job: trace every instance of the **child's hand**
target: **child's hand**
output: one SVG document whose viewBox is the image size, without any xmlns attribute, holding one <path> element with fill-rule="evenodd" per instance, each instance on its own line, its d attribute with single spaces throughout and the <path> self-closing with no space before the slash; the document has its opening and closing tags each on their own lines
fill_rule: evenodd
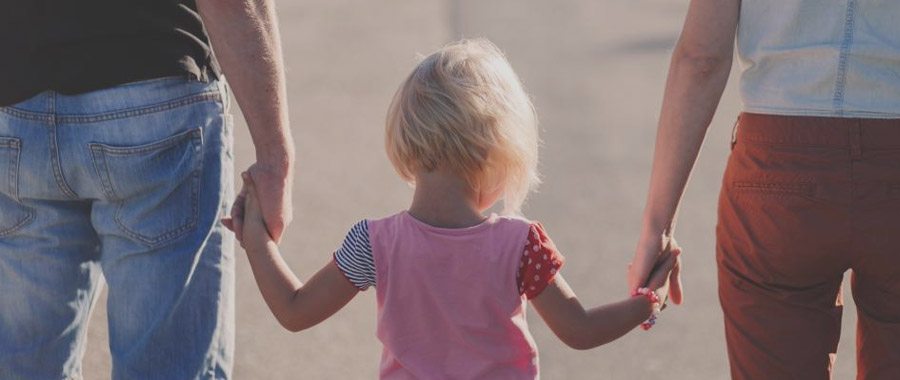
<svg viewBox="0 0 900 380">
<path fill-rule="evenodd" d="M 658 262 L 652 271 L 646 287 L 654 291 L 661 300 L 667 300 L 669 287 L 669 279 L 674 276 L 670 274 L 680 271 L 681 262 L 679 257 L 682 251 L 673 237 L 671 241 L 670 250 L 664 254 L 667 255 L 664 261 Z"/>
<path fill-rule="evenodd" d="M 273 241 L 264 221 L 258 196 L 257 190 L 253 181 L 249 174 L 245 172 L 241 174 L 247 191 L 244 208 L 242 236 L 238 238 L 242 246 L 249 252 L 264 250 L 269 242 Z"/>
</svg>

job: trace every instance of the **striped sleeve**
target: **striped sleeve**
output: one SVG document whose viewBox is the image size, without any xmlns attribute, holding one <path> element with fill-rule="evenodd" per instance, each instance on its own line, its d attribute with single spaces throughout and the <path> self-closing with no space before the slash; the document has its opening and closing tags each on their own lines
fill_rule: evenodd
<svg viewBox="0 0 900 380">
<path fill-rule="evenodd" d="M 337 266 L 349 281 L 361 291 L 367 290 L 370 286 L 375 286 L 375 268 L 373 255 L 368 233 L 368 229 L 367 220 L 362 220 L 353 226 L 347 234 L 342 246 L 334 252 L 334 261 Z"/>
</svg>

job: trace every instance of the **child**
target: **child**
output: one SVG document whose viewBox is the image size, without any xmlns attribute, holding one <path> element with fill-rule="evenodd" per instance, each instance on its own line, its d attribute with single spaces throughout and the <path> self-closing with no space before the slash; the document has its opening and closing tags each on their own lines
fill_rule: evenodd
<svg viewBox="0 0 900 380">
<path fill-rule="evenodd" d="M 517 77 L 498 48 L 486 40 L 464 40 L 445 47 L 425 58 L 398 89 L 387 116 L 386 146 L 389 157 L 400 176 L 416 186 L 410 209 L 382 219 L 362 220 L 353 227 L 331 261 L 303 285 L 283 261 L 264 224 L 252 178 L 243 173 L 247 194 L 241 239 L 263 297 L 281 325 L 294 332 L 319 324 L 347 304 L 359 291 L 375 286 L 378 306 L 377 335 L 384 345 L 380 370 L 381 379 L 436 378 L 532 379 L 538 377 L 537 351 L 525 320 L 525 299 L 529 300 L 550 328 L 566 345 L 583 350 L 613 341 L 640 324 L 649 329 L 666 295 L 668 274 L 677 264 L 678 248 L 655 270 L 648 285 L 631 298 L 585 311 L 559 272 L 564 260 L 540 223 L 512 216 L 485 215 L 485 211 L 502 198 L 505 215 L 515 215 L 536 180 L 538 138 L 532 106 Z"/>
</svg>

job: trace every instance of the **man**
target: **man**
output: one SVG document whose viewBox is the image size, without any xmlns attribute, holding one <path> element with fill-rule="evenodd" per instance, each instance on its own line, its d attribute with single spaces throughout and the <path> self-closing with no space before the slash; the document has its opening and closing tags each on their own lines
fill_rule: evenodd
<svg viewBox="0 0 900 380">
<path fill-rule="evenodd" d="M 87 321 L 104 279 L 109 285 L 108 312 L 114 379 L 230 379 L 234 343 L 233 242 L 221 224 L 232 190 L 231 131 L 225 73 L 249 126 L 258 156 L 249 171 L 261 190 L 265 219 L 275 239 L 279 239 L 291 216 L 290 194 L 294 151 L 289 128 L 279 36 L 271 0 L 88 0 L 75 2 L 55 0 L 0 0 L 0 37 L 5 53 L 0 61 L 0 379 L 80 379 Z"/>
</svg>

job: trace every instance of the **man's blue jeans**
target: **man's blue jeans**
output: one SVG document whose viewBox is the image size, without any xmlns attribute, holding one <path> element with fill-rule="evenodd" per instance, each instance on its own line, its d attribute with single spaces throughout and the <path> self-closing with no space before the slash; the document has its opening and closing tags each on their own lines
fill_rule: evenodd
<svg viewBox="0 0 900 380">
<path fill-rule="evenodd" d="M 205 83 L 172 77 L 122 85 L 105 90 L 70 96 L 47 91 L 11 107 L 0 107 L 0 380 L 80 378 L 87 321 L 105 279 L 109 286 L 107 310 L 114 379 L 229 379 L 233 360 L 234 270 L 233 239 L 218 220 L 225 214 L 233 192 L 232 136 L 225 81 Z"/>
</svg>

